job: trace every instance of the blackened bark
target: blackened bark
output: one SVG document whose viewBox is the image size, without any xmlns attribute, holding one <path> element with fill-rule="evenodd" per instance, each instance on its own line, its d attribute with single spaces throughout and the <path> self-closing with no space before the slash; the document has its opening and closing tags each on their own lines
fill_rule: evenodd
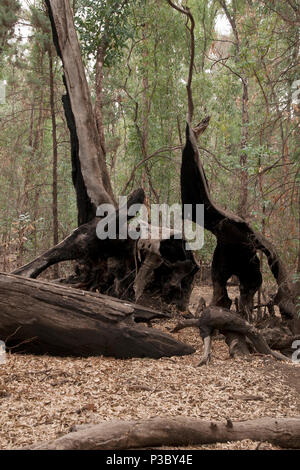
<svg viewBox="0 0 300 470">
<path fill-rule="evenodd" d="M 183 204 L 193 204 L 193 210 L 189 217 L 196 223 L 196 204 L 204 204 L 204 227 L 215 235 L 217 239 L 217 247 L 214 254 L 212 269 L 212 275 L 214 291 L 213 304 L 229 309 L 231 302 L 227 293 L 226 285 L 228 280 L 232 275 L 236 275 L 240 282 L 240 298 L 239 305 L 246 318 L 251 319 L 251 312 L 253 305 L 253 298 L 262 281 L 258 258 L 256 254 L 257 250 L 262 251 L 267 257 L 269 266 L 278 285 L 278 290 L 274 302 L 279 306 L 282 317 L 289 323 L 290 327 L 294 330 L 293 324 L 297 321 L 297 310 L 295 304 L 294 294 L 286 267 L 280 258 L 276 249 L 263 235 L 253 230 L 243 219 L 228 211 L 222 209 L 215 205 L 211 198 L 207 181 L 197 148 L 196 135 L 187 124 L 186 137 L 186 145 L 183 151 L 181 173 L 181 191 Z"/>
<path fill-rule="evenodd" d="M 64 80 L 68 96 L 67 107 L 72 110 L 73 115 L 68 125 L 73 129 L 73 138 L 74 140 L 73 149 L 76 148 L 80 164 L 80 169 L 86 190 L 88 196 L 95 207 L 103 203 L 114 203 L 114 197 L 100 140 L 88 85 L 82 60 L 79 43 L 74 24 L 73 15 L 70 5 L 69 0 L 45 0 L 47 6 L 52 29 L 54 43 L 58 54 L 62 60 L 64 71 Z M 79 173 L 79 164 L 75 163 L 76 172 Z M 84 190 L 78 198 L 84 200 Z M 77 141 L 74 135 L 74 124 L 77 136 Z M 79 175 L 75 178 L 78 182 Z M 72 157 L 74 161 L 75 151 Z M 81 190 L 82 184 L 78 184 Z"/>
<path fill-rule="evenodd" d="M 82 175 L 79 154 L 79 146 L 78 139 L 74 117 L 68 92 L 62 98 L 65 115 L 70 135 L 71 152 L 72 172 L 72 181 L 76 192 L 77 212 L 78 226 L 91 221 L 96 216 L 96 207 L 91 201 L 87 193 L 86 187 Z"/>
</svg>

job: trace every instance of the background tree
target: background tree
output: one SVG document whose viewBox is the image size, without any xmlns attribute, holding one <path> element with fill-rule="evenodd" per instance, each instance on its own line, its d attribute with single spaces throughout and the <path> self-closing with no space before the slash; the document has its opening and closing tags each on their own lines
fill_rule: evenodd
<svg viewBox="0 0 300 470">
<path fill-rule="evenodd" d="M 14 27 L 16 23 L 18 16 L 17 16 L 20 10 L 20 4 L 18 0 L 2 0 L 0 7 L 0 58 L 5 49 L 9 45 L 9 40 L 13 38 L 14 34 Z"/>
</svg>

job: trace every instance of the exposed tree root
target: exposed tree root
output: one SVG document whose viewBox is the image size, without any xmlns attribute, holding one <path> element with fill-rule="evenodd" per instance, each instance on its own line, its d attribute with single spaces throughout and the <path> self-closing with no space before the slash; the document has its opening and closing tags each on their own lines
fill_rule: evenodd
<svg viewBox="0 0 300 470">
<path fill-rule="evenodd" d="M 231 355 L 234 355 L 234 341 L 236 341 L 236 333 L 244 342 L 241 344 L 246 344 L 246 338 L 250 341 L 255 351 L 262 354 L 271 355 L 278 360 L 288 361 L 289 359 L 279 352 L 271 350 L 263 335 L 252 325 L 247 322 L 240 316 L 226 309 L 219 307 L 207 307 L 198 319 L 189 319 L 178 323 L 176 327 L 171 332 L 176 332 L 187 327 L 195 327 L 199 328 L 200 334 L 204 342 L 204 353 L 199 365 L 207 364 L 209 362 L 211 354 L 211 341 L 210 339 L 214 330 L 218 330 L 222 334 L 226 335 L 226 340 L 229 345 Z M 244 352 L 245 355 L 249 352 L 248 345 Z M 231 338 L 229 335 L 235 335 Z"/>
</svg>

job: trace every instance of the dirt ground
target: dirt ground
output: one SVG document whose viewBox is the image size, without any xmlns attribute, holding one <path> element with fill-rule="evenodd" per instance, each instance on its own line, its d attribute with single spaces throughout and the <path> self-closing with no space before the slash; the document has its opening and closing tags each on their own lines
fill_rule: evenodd
<svg viewBox="0 0 300 470">
<path fill-rule="evenodd" d="M 114 419 L 135 419 L 157 416 L 185 416 L 205 419 L 224 420 L 229 417 L 233 420 L 244 420 L 266 416 L 273 417 L 300 416 L 300 364 L 282 364 L 269 357 L 254 356 L 249 359 L 229 359 L 227 345 L 221 340 L 214 340 L 213 345 L 213 358 L 211 364 L 200 368 L 196 367 L 202 352 L 202 346 L 198 332 L 194 329 L 186 329 L 173 335 L 196 348 L 196 354 L 182 357 L 164 358 L 159 360 L 145 359 L 118 360 L 113 358 L 95 357 L 82 359 L 24 355 L 8 355 L 6 364 L 0 366 L 0 449 L 16 449 L 52 439 L 66 433 L 73 424 L 92 423 Z M 276 449 L 272 444 L 243 441 L 193 447 L 187 449 Z M 211 287 L 197 287 L 194 294 L 201 295 L 208 300 L 211 294 Z M 169 320 L 163 323 L 157 323 L 153 326 L 169 331 L 176 321 Z M 231 288 L 233 296 L 235 288 Z"/>
</svg>

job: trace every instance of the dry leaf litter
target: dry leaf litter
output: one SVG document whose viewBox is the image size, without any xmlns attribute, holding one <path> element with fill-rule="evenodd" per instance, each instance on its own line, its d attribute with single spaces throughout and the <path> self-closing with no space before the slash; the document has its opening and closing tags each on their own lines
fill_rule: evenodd
<svg viewBox="0 0 300 470">
<path fill-rule="evenodd" d="M 70 358 L 9 354 L 5 365 L 0 365 L 0 449 L 12 449 L 26 447 L 38 442 L 51 440 L 64 434 L 75 424 L 94 423 L 116 419 L 145 419 L 156 416 L 184 416 L 208 420 L 243 420 L 264 417 L 298 416 L 300 408 L 299 391 L 295 385 L 300 376 L 300 365 L 295 364 L 289 365 L 282 364 L 269 357 L 255 356 L 250 359 L 230 359 L 225 341 L 217 340 L 213 341 L 213 357 L 211 365 L 200 368 L 196 367 L 202 352 L 202 345 L 197 329 L 190 328 L 174 334 L 176 338 L 195 347 L 196 353 L 190 356 L 155 359 L 141 359 L 120 360 L 106 357 Z M 243 441 L 189 447 L 186 449 L 277 449 L 273 444 Z M 176 319 L 152 325 L 168 332 L 176 323 Z"/>
</svg>

